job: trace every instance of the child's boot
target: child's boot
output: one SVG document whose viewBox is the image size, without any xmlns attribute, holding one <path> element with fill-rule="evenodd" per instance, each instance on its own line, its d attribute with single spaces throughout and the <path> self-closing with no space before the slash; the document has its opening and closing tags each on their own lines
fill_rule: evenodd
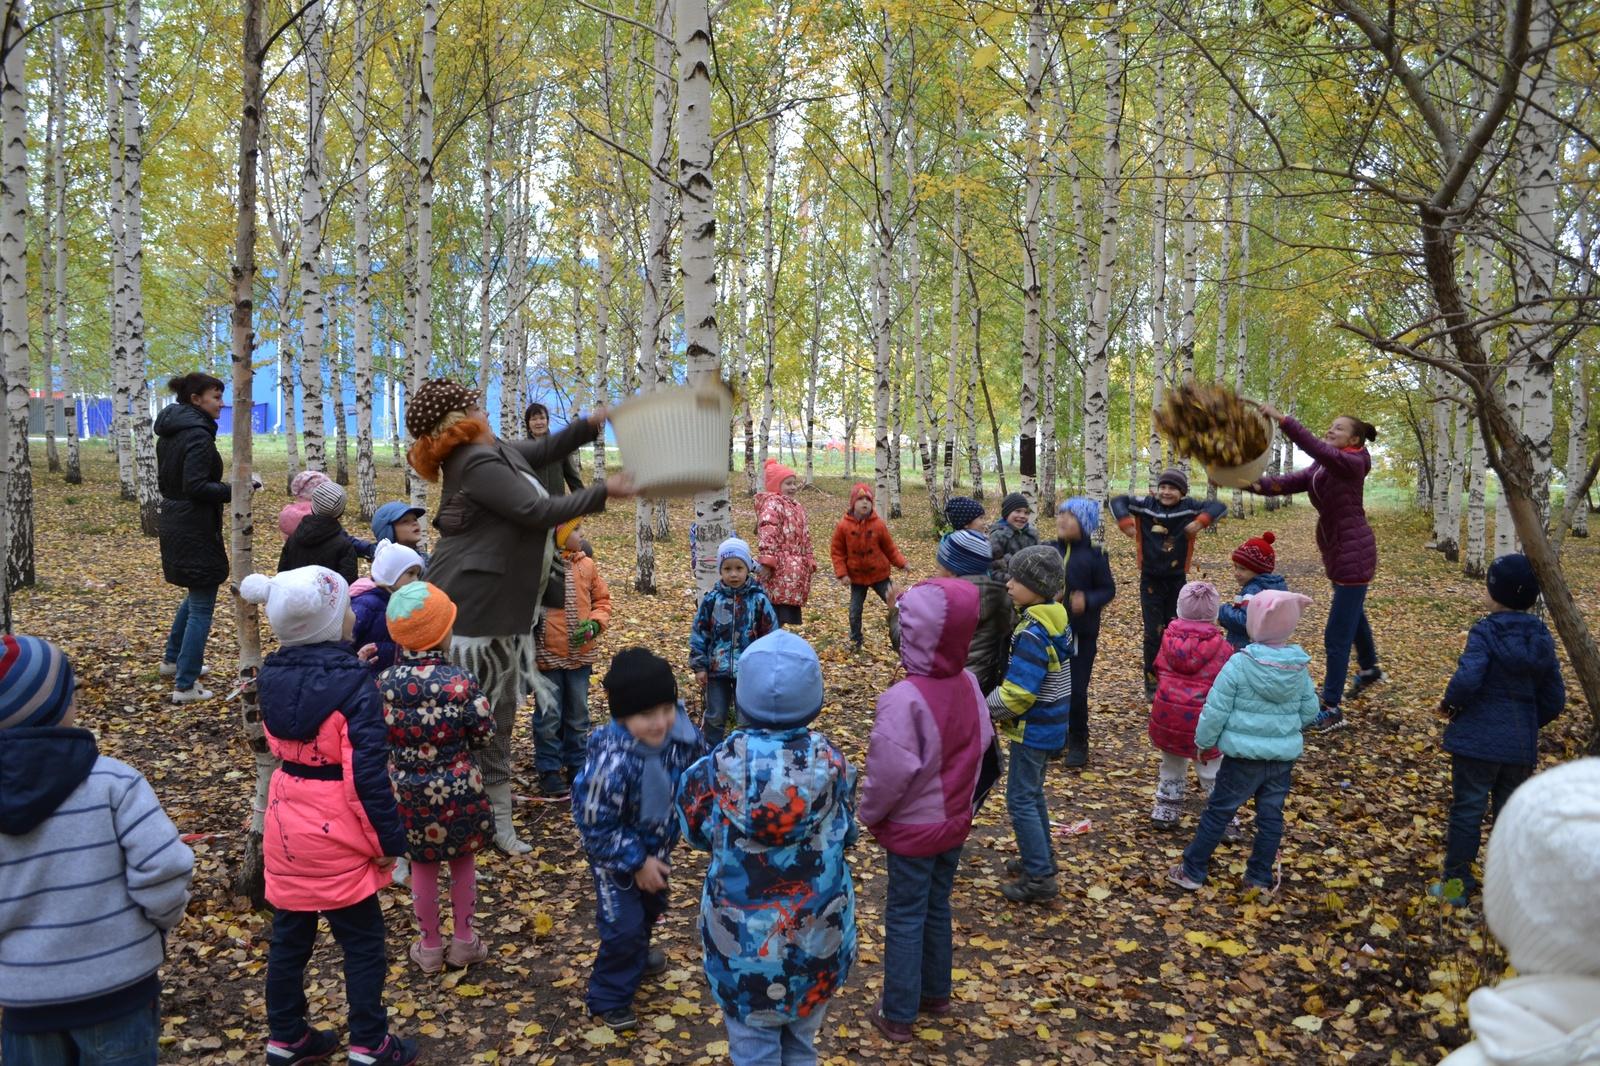
<svg viewBox="0 0 1600 1066">
<path fill-rule="evenodd" d="M 1151 817 L 1153 827 L 1162 830 L 1169 830 L 1177 828 L 1180 820 L 1186 787 L 1184 781 L 1163 778 L 1158 781 Z"/>
<path fill-rule="evenodd" d="M 475 932 L 471 940 L 465 941 L 453 938 L 445 955 L 445 962 L 452 968 L 464 968 L 483 962 L 488 956 L 487 946 Z"/>
<path fill-rule="evenodd" d="M 340 1044 L 338 1036 L 330 1031 L 311 1028 L 296 1043 L 268 1042 L 265 1061 L 270 1066 L 298 1066 L 304 1064 L 325 1062 L 336 1052 Z"/>
<path fill-rule="evenodd" d="M 1024 876 L 1018 880 L 1003 885 L 1000 890 L 1006 898 L 1014 902 L 1044 903 L 1057 897 L 1059 890 L 1057 880 L 1054 876 L 1035 878 Z"/>
<path fill-rule="evenodd" d="M 349 1052 L 348 1060 L 351 1066 L 409 1066 L 417 1061 L 419 1052 L 416 1041 L 397 1038 L 391 1032 L 377 1048 L 360 1048 L 352 1047 Z"/>
</svg>

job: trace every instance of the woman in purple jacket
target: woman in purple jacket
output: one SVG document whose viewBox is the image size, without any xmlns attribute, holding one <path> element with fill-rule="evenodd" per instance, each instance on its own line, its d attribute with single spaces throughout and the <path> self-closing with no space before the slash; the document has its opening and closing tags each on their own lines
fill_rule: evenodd
<svg viewBox="0 0 1600 1066">
<path fill-rule="evenodd" d="M 1363 486 L 1372 464 L 1366 445 L 1377 438 L 1377 428 L 1351 416 L 1337 416 L 1320 439 L 1295 420 L 1263 404 L 1261 412 L 1279 424 L 1285 436 L 1314 460 L 1310 466 L 1285 475 L 1263 477 L 1248 489 L 1262 495 L 1288 495 L 1306 491 L 1318 513 L 1316 540 L 1326 572 L 1334 590 L 1324 635 L 1325 671 L 1321 710 L 1310 728 L 1321 733 L 1343 726 L 1342 706 L 1352 644 L 1360 667 L 1347 695 L 1352 699 L 1373 684 L 1385 679 L 1364 605 L 1368 587 L 1375 574 L 1377 562 L 1376 540 L 1363 509 Z"/>
</svg>

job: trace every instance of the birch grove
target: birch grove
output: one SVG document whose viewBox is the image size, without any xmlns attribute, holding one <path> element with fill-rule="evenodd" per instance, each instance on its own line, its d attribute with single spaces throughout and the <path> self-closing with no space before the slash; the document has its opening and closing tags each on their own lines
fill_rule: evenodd
<svg viewBox="0 0 1600 1066">
<path fill-rule="evenodd" d="M 27 6 L 19 0 L 4 23 L 4 58 L 0 65 L 0 355 L 3 359 L 7 429 L 5 443 L 7 554 L 4 581 L 8 590 L 35 584 L 33 490 L 28 431 L 30 359 L 28 273 L 26 226 L 28 207 L 27 98 L 25 27 Z"/>
</svg>

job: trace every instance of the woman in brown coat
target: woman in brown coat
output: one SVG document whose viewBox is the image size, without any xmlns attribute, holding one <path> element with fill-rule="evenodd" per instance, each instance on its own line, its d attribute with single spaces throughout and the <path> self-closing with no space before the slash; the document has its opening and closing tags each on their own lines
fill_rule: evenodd
<svg viewBox="0 0 1600 1066">
<path fill-rule="evenodd" d="M 428 481 L 443 480 L 441 502 L 433 522 L 441 538 L 429 562 L 428 579 L 448 594 L 458 608 L 450 657 L 473 674 L 491 704 L 497 729 L 482 759 L 483 777 L 495 817 L 494 845 L 511 855 L 524 854 L 532 849 L 517 837 L 511 820 L 510 745 L 518 708 L 536 683 L 534 624 L 553 555 L 553 528 L 574 517 L 603 510 L 607 498 L 632 495 L 631 480 L 622 473 L 569 495 L 551 498 L 537 476 L 539 469 L 593 442 L 606 422 L 603 407 L 553 435 L 532 441 L 501 441 L 492 433 L 477 393 L 448 379 L 433 379 L 419 388 L 408 404 L 405 423 L 415 442 L 407 456 L 413 468 Z"/>
</svg>

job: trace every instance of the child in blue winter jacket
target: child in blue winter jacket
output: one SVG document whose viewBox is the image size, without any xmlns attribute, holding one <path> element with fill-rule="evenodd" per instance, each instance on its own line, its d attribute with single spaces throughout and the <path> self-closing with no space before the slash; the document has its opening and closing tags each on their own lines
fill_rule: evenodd
<svg viewBox="0 0 1600 1066">
<path fill-rule="evenodd" d="M 719 582 L 704 595 L 690 633 L 690 666 L 704 694 L 704 732 L 707 745 L 714 748 L 724 737 L 733 703 L 740 656 L 753 642 L 780 627 L 776 610 L 761 583 L 753 576 L 754 561 L 747 543 L 740 538 L 728 538 L 718 548 Z"/>
<path fill-rule="evenodd" d="M 680 786 L 678 805 L 685 838 L 692 847 L 712 853 L 702 898 L 700 926 L 706 976 L 729 1029 L 729 1055 L 735 1066 L 781 1062 L 793 1066 L 816 1063 L 815 1043 L 829 1001 L 845 981 L 856 955 L 854 892 L 845 850 L 856 842 L 855 771 L 831 741 L 808 727 L 822 709 L 824 692 L 820 664 L 810 644 L 791 632 L 779 630 L 753 643 L 743 656 L 737 686 L 737 707 L 747 726 L 692 766 Z"/>
<path fill-rule="evenodd" d="M 1245 887 L 1257 889 L 1268 899 L 1277 892 L 1276 859 L 1283 829 L 1283 811 L 1291 785 L 1292 767 L 1303 751 L 1302 730 L 1316 717 L 1321 705 L 1308 669 L 1309 655 L 1289 641 L 1310 597 L 1271 589 L 1253 597 L 1247 609 L 1247 624 L 1252 643 L 1229 659 L 1214 680 L 1194 732 L 1197 750 L 1221 749 L 1223 760 L 1194 838 L 1178 863 L 1169 870 L 1166 880 L 1190 891 L 1198 890 L 1206 882 L 1210 859 L 1239 808 L 1254 797 L 1256 807 L 1255 838 L 1244 876 Z"/>
<path fill-rule="evenodd" d="M 1463 904 L 1478 887 L 1472 869 L 1479 852 L 1481 830 L 1486 811 L 1497 817 L 1512 793 L 1533 774 L 1537 758 L 1537 732 L 1559 716 L 1566 698 L 1553 638 L 1542 620 L 1528 612 L 1541 592 L 1527 557 L 1510 553 L 1495 560 L 1486 576 L 1490 613 L 1474 624 L 1440 705 L 1450 720 L 1442 741 L 1452 760 L 1452 795 L 1442 882 L 1429 889 L 1436 896 L 1448 895 L 1452 903 Z M 1461 883 L 1459 895 L 1445 888 L 1454 879 Z"/>
<path fill-rule="evenodd" d="M 596 891 L 596 921 L 600 938 L 586 996 L 588 1009 L 615 1032 L 638 1027 L 632 1004 L 642 978 L 666 970 L 665 953 L 650 947 L 652 929 L 666 909 L 670 855 L 680 836 L 673 799 L 684 770 L 705 750 L 703 740 L 679 702 L 671 664 L 639 646 L 618 651 L 602 681 L 613 722 L 589 734 L 586 763 L 573 782 L 572 813 L 589 860 Z"/>
<path fill-rule="evenodd" d="M 1218 620 L 1231 646 L 1236 650 L 1241 649 L 1249 643 L 1246 611 L 1249 599 L 1259 592 L 1270 590 L 1287 591 L 1287 585 L 1282 575 L 1276 573 L 1275 536 L 1270 530 L 1257 537 L 1248 539 L 1231 554 L 1234 577 L 1240 586 L 1240 591 L 1231 602 L 1224 602 L 1219 605 Z"/>
<path fill-rule="evenodd" d="M 425 565 L 415 549 L 381 539 L 374 553 L 370 577 L 361 579 L 350 585 L 351 607 L 355 617 L 352 639 L 359 658 L 377 673 L 398 662 L 399 651 L 388 630 L 386 614 L 391 595 L 397 589 L 420 579 Z"/>
</svg>

